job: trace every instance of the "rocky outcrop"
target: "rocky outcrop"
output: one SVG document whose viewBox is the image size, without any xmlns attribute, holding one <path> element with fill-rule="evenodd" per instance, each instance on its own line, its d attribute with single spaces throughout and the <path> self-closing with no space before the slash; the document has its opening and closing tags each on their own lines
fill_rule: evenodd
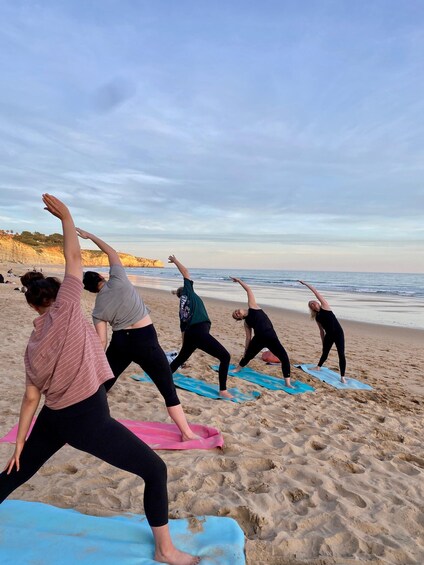
<svg viewBox="0 0 424 565">
<path fill-rule="evenodd" d="M 64 259 L 62 247 L 52 247 L 48 246 L 41 248 L 35 248 L 15 240 L 12 235 L 5 233 L 0 233 L 0 261 L 13 263 L 17 263 L 36 266 L 43 265 L 64 265 Z M 123 253 L 119 253 L 122 262 L 125 267 L 163 267 L 164 265 L 162 261 L 155 259 L 142 258 Z M 82 250 L 83 265 L 95 267 L 108 266 L 108 259 L 106 255 L 100 251 Z"/>
</svg>

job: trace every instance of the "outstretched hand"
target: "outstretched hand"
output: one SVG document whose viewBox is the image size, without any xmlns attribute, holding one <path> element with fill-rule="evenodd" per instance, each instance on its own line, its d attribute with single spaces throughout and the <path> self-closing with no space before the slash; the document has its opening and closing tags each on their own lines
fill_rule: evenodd
<svg viewBox="0 0 424 565">
<path fill-rule="evenodd" d="M 47 193 L 42 195 L 42 200 L 45 205 L 45 209 L 53 215 L 61 220 L 65 219 L 65 218 L 70 216 L 70 212 L 66 205 L 61 201 L 57 198 Z"/>
<path fill-rule="evenodd" d="M 168 263 L 174 263 L 175 265 L 176 260 L 177 260 L 175 256 L 176 255 L 170 255 L 168 258 Z"/>
<path fill-rule="evenodd" d="M 304 281 L 300 280 L 296 281 L 303 285 L 307 285 L 306 284 Z"/>
<path fill-rule="evenodd" d="M 239 283 L 242 281 L 238 278 L 230 276 L 230 279 L 234 282 Z"/>
<path fill-rule="evenodd" d="M 86 231 L 81 229 L 81 228 L 76 227 L 77 235 L 84 239 L 90 239 L 91 234 L 90 233 Z"/>
</svg>

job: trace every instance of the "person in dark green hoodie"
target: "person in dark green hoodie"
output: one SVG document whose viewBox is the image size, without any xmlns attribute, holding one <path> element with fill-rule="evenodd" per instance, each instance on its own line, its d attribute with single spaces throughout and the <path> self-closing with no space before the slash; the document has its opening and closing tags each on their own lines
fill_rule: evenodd
<svg viewBox="0 0 424 565">
<path fill-rule="evenodd" d="M 193 288 L 194 284 L 191 278 L 188 270 L 174 255 L 170 255 L 168 259 L 169 263 L 175 264 L 183 277 L 184 281 L 184 285 L 173 292 L 180 300 L 179 316 L 180 318 L 180 327 L 183 338 L 183 342 L 182 347 L 176 358 L 170 364 L 173 373 L 182 365 L 184 364 L 196 349 L 200 349 L 219 360 L 219 393 L 222 398 L 232 398 L 232 396 L 227 390 L 227 377 L 230 360 L 230 353 L 210 333 L 211 322 L 209 318 L 204 304 L 202 300 L 196 293 Z"/>
</svg>

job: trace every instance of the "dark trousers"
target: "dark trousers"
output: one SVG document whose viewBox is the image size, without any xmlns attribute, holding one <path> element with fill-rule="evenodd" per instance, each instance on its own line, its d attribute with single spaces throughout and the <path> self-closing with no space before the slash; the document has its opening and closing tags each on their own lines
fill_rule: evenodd
<svg viewBox="0 0 424 565">
<path fill-rule="evenodd" d="M 328 357 L 330 351 L 334 343 L 337 349 L 339 360 L 340 375 L 343 376 L 345 375 L 346 365 L 345 350 L 344 335 L 343 331 L 335 333 L 326 333 L 324 337 L 323 344 L 323 348 L 321 357 L 318 363 L 318 366 L 322 366 Z"/>
<path fill-rule="evenodd" d="M 255 334 L 250 342 L 246 351 L 242 359 L 240 360 L 239 365 L 243 367 L 247 365 L 264 347 L 268 348 L 274 356 L 275 355 L 280 361 L 284 378 L 290 378 L 290 362 L 286 351 L 276 335 L 275 331 L 269 331 L 262 334 Z"/>
<path fill-rule="evenodd" d="M 219 377 L 219 387 L 221 391 L 226 390 L 226 385 L 230 359 L 230 353 L 209 333 L 211 325 L 207 322 L 202 322 L 189 327 L 184 333 L 184 339 L 182 347 L 177 357 L 172 361 L 170 366 L 173 374 L 181 365 L 183 365 L 197 348 L 216 358 L 220 361 L 219 369 L 218 373 Z"/>
<path fill-rule="evenodd" d="M 141 328 L 115 331 L 113 332 L 111 341 L 106 352 L 106 356 L 115 378 L 106 381 L 105 387 L 108 391 L 115 383 L 118 378 L 131 362 L 137 363 L 148 375 L 152 380 L 163 397 L 167 408 L 181 404 L 177 395 L 168 360 L 158 341 L 157 334 L 153 324 Z"/>
<path fill-rule="evenodd" d="M 9 475 L 4 470 L 0 475 L 0 503 L 21 485 L 31 478 L 50 457 L 66 444 L 95 456 L 116 467 L 137 475 L 145 481 L 144 508 L 148 522 L 153 527 L 166 525 L 168 520 L 167 470 L 164 462 L 154 451 L 125 427 L 110 416 L 105 390 L 103 384 L 96 394 L 85 400 L 64 409 L 54 410 L 44 406 L 40 412 L 20 456 L 20 470 L 13 469 Z"/>
</svg>

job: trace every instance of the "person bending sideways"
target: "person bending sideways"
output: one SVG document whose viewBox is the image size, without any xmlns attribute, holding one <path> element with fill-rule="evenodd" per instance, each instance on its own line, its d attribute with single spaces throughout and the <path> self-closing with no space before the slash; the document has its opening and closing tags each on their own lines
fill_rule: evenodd
<svg viewBox="0 0 424 565">
<path fill-rule="evenodd" d="M 240 284 L 247 294 L 248 304 L 248 309 L 236 309 L 231 316 L 238 321 L 243 320 L 246 336 L 244 355 L 236 368 L 233 372 L 238 372 L 250 362 L 263 348 L 267 348 L 280 360 L 283 375 L 285 382 L 285 386 L 289 388 L 294 388 L 291 383 L 290 366 L 289 358 L 285 349 L 278 338 L 271 321 L 265 312 L 257 305 L 255 297 L 250 287 L 244 282 L 238 278 L 230 277 L 232 281 Z M 254 335 L 252 336 L 252 330 Z"/>
<path fill-rule="evenodd" d="M 201 558 L 179 551 L 172 543 L 168 523 L 167 468 L 161 458 L 124 426 L 110 416 L 104 383 L 113 376 L 99 340 L 92 326 L 86 320 L 80 304 L 82 289 L 82 266 L 80 248 L 72 216 L 65 204 L 53 196 L 45 193 L 42 198 L 46 209 L 62 221 L 64 241 L 65 275 L 62 284 L 56 278 L 23 276 L 22 284 L 27 288 L 25 295 L 28 303 L 38 314 L 25 352 L 26 386 L 21 406 L 15 450 L 0 477 L 0 502 L 33 476 L 47 460 L 66 444 L 93 455 L 114 466 L 139 476 L 145 481 L 144 510 L 153 534 L 155 545 L 154 560 L 172 565 L 197 565 Z M 28 431 L 43 394 L 45 401 L 27 440 Z"/>
<path fill-rule="evenodd" d="M 317 299 L 309 301 L 308 306 L 310 310 L 311 316 L 316 322 L 319 329 L 322 342 L 322 354 L 315 369 L 320 370 L 327 358 L 334 343 L 337 349 L 339 361 L 340 374 L 342 383 L 346 384 L 345 374 L 346 366 L 344 333 L 342 327 L 333 312 L 328 302 L 314 287 L 303 281 L 297 281 L 307 287 L 314 294 Z"/>
<path fill-rule="evenodd" d="M 222 398 L 227 398 L 231 399 L 232 395 L 227 390 L 227 377 L 230 360 L 230 354 L 210 333 L 211 322 L 209 318 L 204 304 L 202 300 L 196 293 L 193 288 L 194 284 L 191 278 L 188 270 L 174 255 L 170 255 L 168 261 L 175 264 L 183 277 L 184 285 L 173 292 L 180 300 L 179 314 L 180 320 L 180 326 L 183 341 L 181 349 L 176 358 L 172 361 L 170 366 L 173 373 L 182 365 L 186 362 L 197 348 L 216 358 L 219 360 L 219 393 Z"/>
<path fill-rule="evenodd" d="M 199 438 L 190 428 L 178 397 L 167 358 L 158 341 L 158 337 L 148 310 L 136 288 L 130 283 L 118 254 L 113 248 L 98 237 L 79 228 L 75 228 L 80 238 L 92 240 L 108 257 L 110 268 L 109 281 L 97 272 L 90 271 L 84 272 L 83 281 L 85 289 L 96 294 L 96 298 L 93 314 L 93 322 L 97 333 L 106 352 L 106 356 L 114 376 L 104 384 L 107 391 L 113 386 L 118 378 L 132 362 L 138 364 L 150 377 L 164 398 L 168 413 L 180 430 L 184 441 Z M 109 346 L 107 333 L 108 323 L 112 328 L 112 336 Z"/>
</svg>

